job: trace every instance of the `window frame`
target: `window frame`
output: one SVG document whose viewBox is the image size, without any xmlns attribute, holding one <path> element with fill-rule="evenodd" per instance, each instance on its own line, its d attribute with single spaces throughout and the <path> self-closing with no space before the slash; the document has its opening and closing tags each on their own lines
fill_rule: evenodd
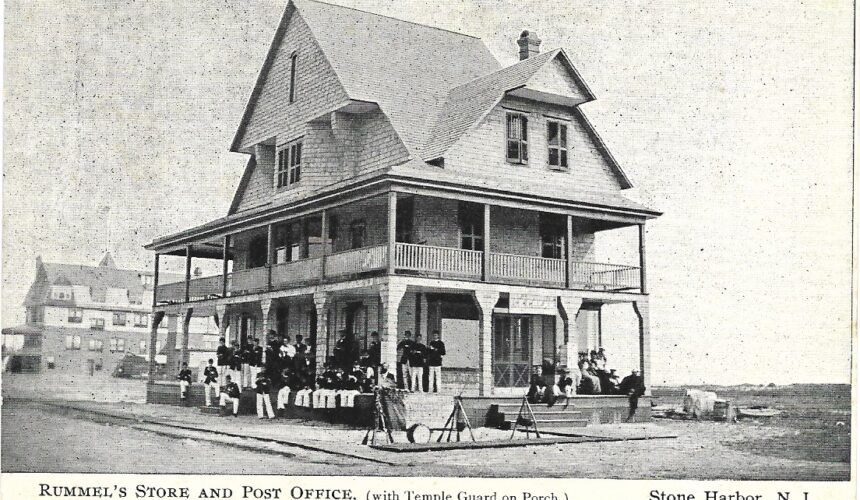
<svg viewBox="0 0 860 500">
<path fill-rule="evenodd" d="M 125 312 L 112 312 L 112 326 L 126 326 L 128 322 L 127 315 Z"/>
<path fill-rule="evenodd" d="M 81 335 L 66 334 L 64 345 L 66 350 L 81 350 Z"/>
<path fill-rule="evenodd" d="M 276 157 L 276 189 L 287 188 L 299 183 L 301 179 L 303 160 L 303 136 L 283 145 L 277 150 Z"/>
<path fill-rule="evenodd" d="M 148 327 L 148 321 L 149 315 L 145 313 L 134 313 L 134 327 Z"/>
<path fill-rule="evenodd" d="M 67 314 L 67 321 L 70 323 L 83 323 L 83 310 L 79 308 L 69 308 Z"/>
<path fill-rule="evenodd" d="M 483 211 L 478 209 L 481 205 L 465 202 L 461 202 L 458 209 L 459 248 L 465 250 L 480 251 L 484 250 L 485 241 Z M 468 240 L 469 242 L 468 246 L 463 243 Z"/>
<path fill-rule="evenodd" d="M 90 329 L 92 330 L 96 330 L 101 331 L 105 330 L 105 322 L 104 318 L 90 318 Z"/>
<path fill-rule="evenodd" d="M 570 165 L 568 123 L 558 119 L 546 119 L 547 164 L 551 170 L 569 170 Z M 551 144 L 550 133 L 550 129 L 553 125 L 557 127 L 556 138 L 556 144 Z M 555 149 L 557 165 L 552 163 L 552 154 Z"/>
<path fill-rule="evenodd" d="M 365 219 L 354 219 L 350 222 L 349 229 L 349 244 L 351 250 L 363 248 L 367 245 L 367 225 Z M 358 237 L 358 240 L 355 238 Z"/>
<path fill-rule="evenodd" d="M 506 161 L 510 164 L 521 165 L 527 165 L 529 160 L 528 155 L 528 130 L 529 114 L 521 111 L 505 110 L 505 124 L 504 131 L 505 141 L 504 148 Z M 519 120 L 518 136 L 512 136 L 512 124 L 515 117 Z M 516 142 L 517 146 L 517 157 L 510 156 L 510 147 L 512 142 Z"/>
<path fill-rule="evenodd" d="M 297 52 L 293 52 L 290 56 L 290 78 L 289 99 L 289 103 L 294 103 L 296 99 L 296 95 L 295 88 L 296 90 L 297 70 Z"/>
</svg>

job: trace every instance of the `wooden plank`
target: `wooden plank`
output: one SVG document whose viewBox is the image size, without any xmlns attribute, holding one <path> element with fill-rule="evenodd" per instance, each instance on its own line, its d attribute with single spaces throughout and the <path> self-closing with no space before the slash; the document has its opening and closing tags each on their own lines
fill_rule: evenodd
<svg viewBox="0 0 860 500">
<path fill-rule="evenodd" d="M 414 452 L 441 451 L 461 449 L 503 448 L 560 444 L 613 441 L 619 441 L 623 439 L 588 436 L 566 436 L 535 439 L 505 439 L 482 441 L 440 442 L 433 441 L 426 443 L 397 443 L 373 445 L 372 448 L 392 452 Z"/>
</svg>

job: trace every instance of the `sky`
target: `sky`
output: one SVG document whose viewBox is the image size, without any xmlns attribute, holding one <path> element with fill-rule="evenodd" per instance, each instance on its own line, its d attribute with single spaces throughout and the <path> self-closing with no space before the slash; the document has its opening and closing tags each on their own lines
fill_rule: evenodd
<svg viewBox="0 0 860 500">
<path fill-rule="evenodd" d="M 842 0 L 794 2 L 549 1 L 449 0 L 436 2 L 392 0 L 331 0 L 338 4 L 479 36 L 504 66 L 516 62 L 516 38 L 524 28 L 538 33 L 544 51 L 563 46 L 598 99 L 582 107 L 636 187 L 625 194 L 665 214 L 648 225 L 647 246 L 654 384 L 850 382 L 851 304 L 853 6 Z M 141 247 L 154 238 L 225 216 L 247 157 L 227 151 L 286 2 L 269 0 L 109 2 L 9 0 L 5 1 L 2 280 L 2 323 L 5 328 L 23 322 L 23 299 L 35 273 L 35 259 L 95 265 L 107 250 L 123 268 L 152 268 L 153 255 Z"/>
</svg>

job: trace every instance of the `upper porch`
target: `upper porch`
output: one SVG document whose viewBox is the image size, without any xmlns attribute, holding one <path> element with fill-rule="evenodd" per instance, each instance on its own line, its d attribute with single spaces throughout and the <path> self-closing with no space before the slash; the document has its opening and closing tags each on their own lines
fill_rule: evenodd
<svg viewBox="0 0 860 500">
<path fill-rule="evenodd" d="M 161 255 L 185 257 L 185 280 L 173 283 L 155 285 L 154 307 L 256 294 L 375 275 L 408 275 L 466 281 L 617 293 L 647 293 L 645 265 L 645 222 L 652 214 L 621 214 L 609 209 L 582 210 L 571 207 L 543 206 L 500 199 L 477 198 L 466 193 L 388 188 L 378 191 L 274 215 L 244 226 L 224 223 L 203 234 L 165 239 L 147 247 L 156 251 L 156 279 Z M 634 241 L 628 241 L 627 262 L 607 262 L 594 247 L 597 233 L 624 228 Z M 192 272 L 194 259 L 220 259 L 221 270 L 206 277 Z"/>
</svg>

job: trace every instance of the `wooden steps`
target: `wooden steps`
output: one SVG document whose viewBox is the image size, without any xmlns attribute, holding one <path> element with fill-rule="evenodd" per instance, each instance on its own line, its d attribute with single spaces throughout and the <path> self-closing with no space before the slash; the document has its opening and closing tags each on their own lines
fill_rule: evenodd
<svg viewBox="0 0 860 500">
<path fill-rule="evenodd" d="M 561 398 L 560 402 L 550 407 L 543 404 L 535 404 L 530 406 L 538 429 L 577 428 L 587 427 L 589 420 L 583 417 L 582 411 L 575 410 L 572 404 Z M 523 403 L 519 402 L 503 402 L 490 404 L 490 413 L 495 415 L 495 421 L 500 429 L 508 430 L 513 428 Z"/>
</svg>

